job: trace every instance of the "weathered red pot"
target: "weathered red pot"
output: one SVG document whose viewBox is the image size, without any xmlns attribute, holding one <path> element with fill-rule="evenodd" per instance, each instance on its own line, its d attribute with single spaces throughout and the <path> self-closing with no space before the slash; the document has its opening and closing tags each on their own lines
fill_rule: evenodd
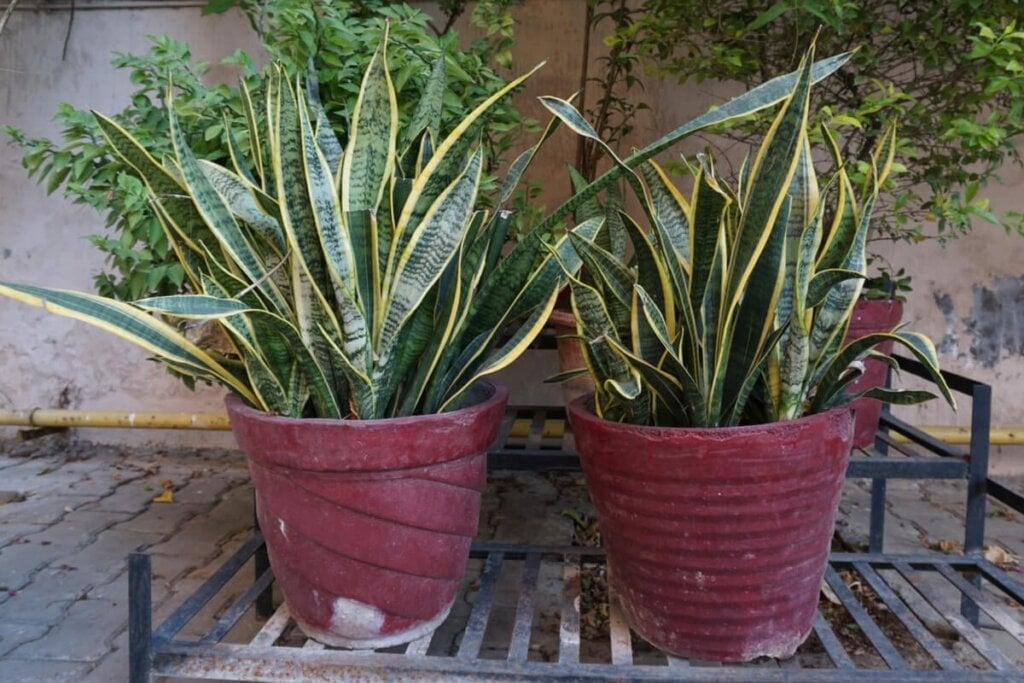
<svg viewBox="0 0 1024 683">
<path fill-rule="evenodd" d="M 554 329 L 559 360 L 560 370 L 564 372 L 586 367 L 581 341 L 574 336 L 578 333 L 575 317 L 571 310 L 555 308 L 549 316 L 549 322 Z M 594 392 L 594 383 L 589 374 L 582 374 L 561 383 L 564 404 L 567 405 L 577 398 Z"/>
<path fill-rule="evenodd" d="M 377 420 L 294 419 L 271 416 L 247 407 L 237 397 L 228 396 L 227 405 L 235 438 L 247 455 L 256 493 L 258 519 L 266 539 L 272 568 L 293 618 L 307 635 L 327 645 L 354 648 L 379 648 L 411 641 L 433 631 L 448 615 L 465 570 L 470 544 L 477 530 L 480 499 L 486 477 L 486 451 L 497 435 L 508 395 L 506 388 L 482 383 L 475 388 L 480 400 L 470 407 L 444 414 Z"/>
<path fill-rule="evenodd" d="M 855 305 L 845 343 L 872 333 L 890 331 L 901 322 L 903 311 L 903 303 L 897 300 L 874 300 L 860 299 Z M 872 445 L 879 425 L 882 403 L 876 399 L 862 398 L 853 403 L 855 414 L 855 430 L 853 446 L 859 448 Z M 865 362 L 864 373 L 847 388 L 849 392 L 856 393 L 876 387 L 885 387 L 888 367 L 883 361 L 868 358 Z M 885 354 L 891 354 L 893 350 L 893 342 L 885 342 L 876 346 L 875 350 Z"/>
<path fill-rule="evenodd" d="M 610 576 L 632 628 L 655 646 L 682 657 L 729 662 L 749 661 L 761 656 L 790 657 L 809 634 L 815 614 L 853 434 L 851 411 L 841 409 L 788 422 L 731 428 L 695 429 L 645 427 L 608 422 L 595 416 L 590 397 L 569 405 L 570 419 L 608 557 Z"/>
</svg>

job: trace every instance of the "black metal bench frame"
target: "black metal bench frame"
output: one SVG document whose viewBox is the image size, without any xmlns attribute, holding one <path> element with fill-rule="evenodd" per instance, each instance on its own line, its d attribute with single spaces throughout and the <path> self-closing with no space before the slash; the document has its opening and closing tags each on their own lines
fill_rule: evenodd
<svg viewBox="0 0 1024 683">
<path fill-rule="evenodd" d="M 884 668 L 862 668 L 847 654 L 830 624 L 819 614 L 812 633 L 830 666 L 803 669 L 798 658 L 737 666 L 689 662 L 652 651 L 634 659 L 629 631 L 610 595 L 610 663 L 589 663 L 580 661 L 580 571 L 599 571 L 605 559 L 601 549 L 476 543 L 471 555 L 480 565 L 479 584 L 457 648 L 438 653 L 428 638 L 381 652 L 355 652 L 327 649 L 310 640 L 302 647 L 274 645 L 289 623 L 287 607 L 272 605 L 272 574 L 259 530 L 159 627 L 152 629 L 150 556 L 137 552 L 129 557 L 131 682 L 141 683 L 156 675 L 254 681 L 339 680 L 350 676 L 359 680 L 602 680 L 682 680 L 848 681 L 1020 680 L 1024 673 L 985 634 L 986 628 L 999 628 L 1024 645 L 1024 631 L 1004 603 L 1024 608 L 1024 586 L 982 556 L 987 493 L 1024 515 L 1024 498 L 987 477 L 991 387 L 951 373 L 944 373 L 953 390 L 970 398 L 972 417 L 969 449 L 956 449 L 885 413 L 874 447 L 853 455 L 847 476 L 872 479 L 869 548 L 867 553 L 832 553 L 826 579 L 836 598 L 884 663 Z M 897 555 L 883 553 L 886 481 L 891 478 L 966 480 L 964 555 Z M 561 408 L 518 408 L 509 410 L 489 459 L 491 469 L 578 470 L 578 457 L 562 448 L 564 441 L 544 435 L 545 420 L 565 418 Z M 562 574 L 558 661 L 538 661 L 529 657 L 540 567 L 555 564 Z M 934 663 L 934 669 L 914 670 L 836 572 L 854 571 Z M 495 587 L 502 571 L 518 571 L 519 588 L 508 650 L 483 656 L 480 649 L 495 601 Z M 971 648 L 985 670 L 974 670 L 951 656 L 923 624 L 919 605 L 898 592 L 888 575 L 913 585 L 917 598 L 942 617 Z M 184 638 L 178 634 L 252 558 L 256 576 L 250 587 L 200 637 Z M 221 642 L 242 617 L 251 609 L 270 618 L 251 642 L 239 644 Z M 949 595 L 939 596 L 923 577 L 935 577 L 958 598 L 959 609 L 951 608 Z M 511 437 L 516 419 L 530 420 L 527 436 Z M 902 370 L 921 375 L 922 369 L 915 361 L 898 359 Z"/>
</svg>

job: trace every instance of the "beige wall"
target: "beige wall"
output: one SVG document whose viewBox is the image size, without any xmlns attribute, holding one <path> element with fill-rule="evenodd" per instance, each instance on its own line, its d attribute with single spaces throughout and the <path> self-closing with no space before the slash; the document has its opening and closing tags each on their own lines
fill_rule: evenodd
<svg viewBox="0 0 1024 683">
<path fill-rule="evenodd" d="M 120 110 L 131 87 L 125 75 L 109 65 L 111 51 L 143 51 L 146 33 L 168 33 L 191 43 L 197 56 L 214 62 L 238 48 L 255 49 L 256 43 L 244 19 L 233 15 L 200 18 L 198 9 L 78 12 L 65 62 L 60 57 L 67 17 L 62 13 L 16 12 L 0 40 L 0 123 L 13 123 L 33 135 L 58 135 L 51 117 L 59 101 L 110 112 Z M 1024 424 L 1024 386 L 1024 237 L 1005 237 L 999 227 L 981 226 L 974 234 L 945 250 L 930 246 L 896 247 L 890 255 L 916 277 L 907 310 L 914 328 L 931 334 L 941 346 L 944 366 L 996 385 L 995 424 Z M 205 388 L 191 394 L 132 346 L 92 328 L 6 300 L 0 300 L 0 408 L 54 407 L 66 396 L 69 407 L 102 410 L 220 410 L 221 390 Z M 101 256 L 83 238 L 102 229 L 102 220 L 89 208 L 72 206 L 25 178 L 16 148 L 3 144 L 0 155 L 0 279 L 88 290 L 94 273 L 101 267 Z M 514 71 L 519 72 L 546 58 L 547 66 L 530 83 L 518 102 L 528 115 L 544 119 L 536 94 L 569 95 L 578 84 L 583 0 L 529 0 L 520 11 Z M 638 122 L 634 140 L 640 145 L 705 111 L 726 89 L 711 90 L 709 86 L 684 87 L 650 84 L 645 96 L 655 110 Z M 536 351 L 503 375 L 515 386 L 514 401 L 557 402 L 558 390 L 539 386 L 539 379 L 555 371 L 551 353 Z M 573 158 L 574 140 L 564 130 L 550 142 L 532 177 L 546 182 L 545 203 L 552 209 L 568 187 L 564 164 Z M 231 442 L 225 434 L 89 431 L 87 438 L 108 441 L 222 445 Z M 996 208 L 1024 210 L 1023 177 L 1016 172 L 1006 174 L 1007 186 L 996 193 Z M 931 423 L 967 424 L 967 415 L 952 415 L 937 405 L 908 411 L 914 419 Z M 696 139 L 677 151 L 693 152 L 705 143 Z M 0 428 L 0 438 L 13 432 Z"/>
<path fill-rule="evenodd" d="M 122 109 L 132 88 L 126 72 L 110 66 L 113 51 L 142 52 L 148 48 L 145 35 L 165 33 L 190 42 L 197 58 L 215 62 L 238 48 L 254 50 L 259 46 L 246 22 L 238 16 L 200 17 L 200 9 L 81 11 L 76 14 L 65 61 L 60 58 L 68 19 L 66 12 L 14 12 L 0 40 L 0 123 L 13 124 L 33 136 L 59 137 L 60 130 L 51 119 L 60 101 L 111 113 Z M 2 298 L 0 302 L 0 407 L 24 409 L 63 405 L 79 409 L 180 411 L 221 410 L 222 390 L 205 388 L 190 393 L 138 349 L 95 328 Z M 56 195 L 47 197 L 44 188 L 29 180 L 21 167 L 19 150 L 4 139 L 0 149 L 0 279 L 91 291 L 92 277 L 102 266 L 101 254 L 85 241 L 87 235 L 102 231 L 102 218 L 89 207 L 75 206 Z M 151 440 L 184 445 L 231 445 L 229 434 L 115 430 L 89 430 L 85 437 L 101 441 L 134 442 Z M 14 431 L 0 428 L 0 438 Z"/>
</svg>

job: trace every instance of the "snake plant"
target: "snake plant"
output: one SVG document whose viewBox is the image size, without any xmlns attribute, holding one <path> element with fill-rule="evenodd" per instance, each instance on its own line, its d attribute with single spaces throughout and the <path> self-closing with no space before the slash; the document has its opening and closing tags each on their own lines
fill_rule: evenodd
<svg viewBox="0 0 1024 683">
<path fill-rule="evenodd" d="M 442 139 L 436 123 L 444 92 L 444 66 L 439 62 L 411 119 L 401 127 L 387 63 L 385 37 L 367 69 L 345 137 L 339 140 L 319 100 L 315 81 L 293 83 L 272 69 L 258 92 L 242 91 L 247 130 L 229 137 L 231 169 L 197 159 L 186 144 L 170 101 L 167 106 L 174 157 L 158 161 L 112 119 L 95 115 L 110 146 L 144 179 L 167 239 L 186 273 L 190 294 L 125 303 L 77 292 L 0 281 L 0 294 L 96 325 L 141 346 L 177 373 L 225 385 L 259 409 L 287 416 L 375 418 L 437 412 L 454 408 L 476 379 L 510 364 L 540 331 L 554 305 L 559 288 L 583 263 L 573 243 L 610 239 L 621 230 L 601 231 L 605 215 L 584 216 L 597 194 L 685 136 L 771 106 L 787 96 L 799 74 L 794 73 L 771 80 L 663 136 L 579 190 L 502 256 L 508 214 L 502 208 L 540 147 L 564 117 L 554 116 L 538 143 L 513 160 L 492 212 L 479 209 L 478 197 L 484 160 L 473 136 L 495 103 L 522 84 L 532 71 L 491 95 Z M 197 323 L 218 325 L 227 343 L 218 350 L 191 342 L 186 328 Z M 821 80 L 849 59 L 841 54 L 810 66 L 810 80 Z M 577 225 L 552 244 L 549 236 L 576 211 Z M 548 106 L 568 107 L 570 103 L 551 98 Z"/>
<path fill-rule="evenodd" d="M 141 144 L 111 119 L 96 115 L 108 143 L 144 178 L 166 234 L 186 272 L 191 294 L 121 303 L 86 294 L 4 283 L 2 293 L 95 324 L 140 345 L 177 372 L 222 383 L 260 409 L 287 416 L 375 418 L 449 410 L 476 379 L 510 364 L 543 327 L 564 277 L 556 260 L 541 248 L 539 233 L 499 260 L 506 211 L 479 210 L 477 199 L 485 160 L 476 137 L 490 109 L 531 74 L 522 76 L 488 98 L 442 139 L 437 128 L 444 90 L 443 62 L 433 71 L 431 84 L 407 126 L 400 129 L 395 91 L 387 67 L 385 37 L 365 73 L 343 146 L 329 124 L 313 83 L 291 83 L 280 69 L 271 69 L 258 93 L 243 89 L 248 131 L 242 131 L 249 153 L 233 144 L 231 169 L 197 159 L 186 144 L 172 104 L 167 109 L 175 156 L 162 162 L 148 155 Z M 230 343 L 224 354 L 198 347 L 179 329 L 203 320 L 219 323 Z M 523 157 L 501 199 L 507 199 L 535 149 Z M 574 254 L 564 237 L 553 249 L 571 261 Z M 600 222 L 592 221 L 578 228 L 593 237 Z M 176 327 L 159 318 L 186 322 Z"/>
<path fill-rule="evenodd" d="M 930 392 L 872 389 L 855 395 L 845 390 L 860 373 L 860 363 L 877 343 L 892 339 L 921 360 L 946 401 L 954 402 L 938 368 L 936 349 L 925 336 L 899 329 L 843 343 L 865 272 L 865 237 L 881 184 L 891 170 L 896 136 L 894 125 L 882 132 L 871 154 L 867 182 L 855 192 L 829 130 L 822 129 L 826 147 L 837 169 L 829 179 L 818 182 L 808 129 L 808 101 L 812 83 L 810 53 L 788 97 L 753 157 L 744 163 L 734 187 L 718 176 L 712 158 L 700 155 L 693 170 L 693 191 L 687 199 L 654 161 L 645 162 L 630 178 L 651 229 L 647 234 L 633 219 L 625 218 L 634 256 L 628 264 L 585 235 L 571 234 L 569 239 L 585 265 L 580 278 L 568 263 L 573 308 L 587 366 L 596 384 L 595 410 L 606 419 L 649 425 L 711 427 L 788 420 L 838 407 L 862 395 L 896 403 L 918 402 L 933 397 Z M 546 101 L 547 107 L 582 135 L 596 135 L 577 112 L 564 102 Z"/>
</svg>

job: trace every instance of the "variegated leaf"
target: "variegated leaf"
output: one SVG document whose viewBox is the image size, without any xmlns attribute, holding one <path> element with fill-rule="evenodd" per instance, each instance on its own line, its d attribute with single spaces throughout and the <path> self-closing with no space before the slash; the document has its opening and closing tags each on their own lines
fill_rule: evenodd
<svg viewBox="0 0 1024 683">
<path fill-rule="evenodd" d="M 634 169 L 671 147 L 683 138 L 715 125 L 747 116 L 775 104 L 791 95 L 802 71 L 797 71 L 770 80 L 686 123 L 627 157 L 623 162 L 625 167 Z M 575 194 L 537 226 L 538 230 L 549 231 L 579 206 L 625 174 L 623 166 L 615 165 L 587 187 L 586 191 Z M 851 53 L 844 53 L 817 62 L 810 68 L 810 80 L 815 83 L 832 74 L 850 59 Z"/>
<path fill-rule="evenodd" d="M 387 67 L 386 47 L 388 31 L 386 27 L 384 36 L 365 73 L 353 114 L 347 150 L 342 165 L 342 211 L 349 212 L 365 210 L 375 212 L 380 204 L 393 170 L 397 144 L 398 110 L 395 93 Z"/>
<path fill-rule="evenodd" d="M 256 193 L 263 194 L 262 191 L 220 165 L 200 158 L 199 164 L 207 178 L 224 200 L 233 214 L 254 229 L 271 243 L 278 247 L 282 254 L 286 247 L 284 235 L 277 219 L 264 211 L 262 205 L 275 201 L 266 196 L 262 203 L 257 201 Z"/>
<path fill-rule="evenodd" d="M 462 174 L 439 196 L 412 235 L 404 252 L 398 260 L 391 290 L 387 290 L 377 350 L 382 355 L 388 351 L 396 335 L 455 254 L 469 225 L 482 171 L 482 151 L 478 149 L 471 158 Z"/>
<path fill-rule="evenodd" d="M 43 308 L 49 312 L 82 321 L 114 334 L 160 357 L 209 374 L 250 402 L 258 405 L 258 401 L 251 391 L 228 370 L 170 326 L 130 304 L 79 292 L 0 282 L 0 293 L 27 304 Z"/>
</svg>

